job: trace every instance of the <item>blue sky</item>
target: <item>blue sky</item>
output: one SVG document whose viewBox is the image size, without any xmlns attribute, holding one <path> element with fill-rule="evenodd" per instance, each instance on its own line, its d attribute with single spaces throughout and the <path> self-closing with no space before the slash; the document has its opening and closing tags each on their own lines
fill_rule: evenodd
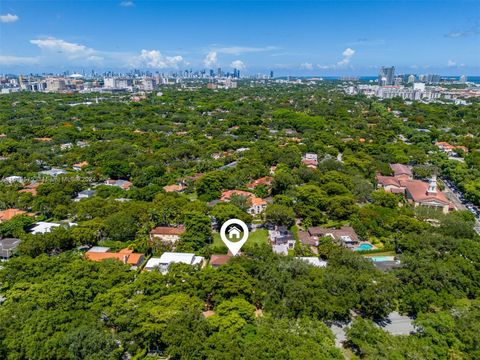
<svg viewBox="0 0 480 360">
<path fill-rule="evenodd" d="M 0 5 L 0 72 L 81 71 L 113 69 L 121 71 L 136 68 L 165 72 L 175 69 L 207 69 L 221 67 L 226 70 L 236 67 L 247 73 L 253 74 L 274 70 L 276 75 L 375 75 L 381 65 L 395 65 L 398 73 L 438 73 L 446 75 L 480 75 L 480 1 L 337 1 L 219 1 L 215 2 L 195 1 L 143 1 L 139 0 L 97 1 L 18 1 L 1 0 Z"/>
</svg>

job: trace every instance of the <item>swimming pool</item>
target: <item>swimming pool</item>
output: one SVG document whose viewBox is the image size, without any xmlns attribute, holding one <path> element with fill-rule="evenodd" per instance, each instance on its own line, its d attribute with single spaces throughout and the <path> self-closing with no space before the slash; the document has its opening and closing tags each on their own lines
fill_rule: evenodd
<svg viewBox="0 0 480 360">
<path fill-rule="evenodd" d="M 363 243 L 353 248 L 354 251 L 359 251 L 370 250 L 374 248 L 375 247 L 371 244 L 367 243 Z"/>
<path fill-rule="evenodd" d="M 369 259 L 374 262 L 379 262 L 394 261 L 395 259 L 395 257 L 393 256 L 374 256 L 370 257 L 365 257 L 368 259 Z"/>
</svg>

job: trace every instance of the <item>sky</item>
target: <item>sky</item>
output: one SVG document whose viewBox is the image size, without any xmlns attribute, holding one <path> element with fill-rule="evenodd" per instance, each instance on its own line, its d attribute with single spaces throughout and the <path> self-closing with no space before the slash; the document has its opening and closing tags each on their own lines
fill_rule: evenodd
<svg viewBox="0 0 480 360">
<path fill-rule="evenodd" d="M 146 1 L 138 0 L 70 1 L 52 0 L 48 1 L 0 0 L 0 73 L 51 72 L 105 70 L 125 72 L 135 68 L 161 72 L 189 69 L 196 70 L 222 68 L 225 72 L 236 68 L 247 74 L 267 73 L 272 69 L 276 75 L 357 76 L 376 75 L 380 66 L 395 66 L 397 73 L 456 75 L 480 75 L 480 1 L 445 0 L 429 1 L 270 1 Z"/>
</svg>

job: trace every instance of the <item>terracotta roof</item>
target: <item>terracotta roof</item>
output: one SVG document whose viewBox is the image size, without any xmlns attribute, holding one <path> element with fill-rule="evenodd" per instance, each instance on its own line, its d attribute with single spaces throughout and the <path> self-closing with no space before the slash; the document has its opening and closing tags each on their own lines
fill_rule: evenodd
<svg viewBox="0 0 480 360">
<path fill-rule="evenodd" d="M 397 163 L 395 164 L 390 164 L 390 168 L 393 170 L 394 174 L 394 176 L 405 175 L 412 176 L 412 170 L 406 165 L 405 165 Z"/>
<path fill-rule="evenodd" d="M 171 184 L 173 185 L 168 185 L 163 187 L 164 191 L 167 192 L 179 192 L 184 190 L 185 188 L 185 186 L 177 184 Z"/>
<path fill-rule="evenodd" d="M 133 265 L 138 265 L 142 258 L 143 258 L 144 254 L 138 253 L 133 253 L 133 250 L 127 249 L 122 249 L 119 253 L 105 252 L 86 252 L 85 255 L 86 259 L 93 261 L 97 261 L 97 262 L 111 259 L 120 261 L 126 264 Z"/>
<path fill-rule="evenodd" d="M 383 186 L 389 186 L 387 185 L 393 186 L 402 187 L 401 180 L 400 182 L 401 179 L 395 177 L 389 176 L 376 175 L 376 179 L 377 183 Z"/>
<path fill-rule="evenodd" d="M 428 194 L 427 190 L 429 189 L 429 184 L 425 182 L 418 180 L 411 180 L 406 183 L 406 189 L 409 194 L 414 201 L 419 203 L 431 201 L 437 201 L 446 204 L 450 203 L 446 197 L 444 193 L 439 190 L 438 189 L 436 194 Z"/>
<path fill-rule="evenodd" d="M 252 206 L 256 206 L 267 205 L 267 202 L 264 200 L 260 198 L 254 197 L 250 199 L 251 203 Z"/>
<path fill-rule="evenodd" d="M 18 192 L 23 193 L 30 193 L 34 196 L 38 195 L 37 194 L 37 189 L 40 184 L 41 183 L 34 183 L 26 185 L 24 189 L 19 190 Z"/>
<path fill-rule="evenodd" d="M 44 142 L 48 142 L 52 141 L 52 138 L 42 137 L 35 137 L 37 138 L 33 138 L 33 140 L 41 141 Z"/>
<path fill-rule="evenodd" d="M 226 201 L 230 200 L 232 196 L 242 196 L 250 198 L 255 197 L 251 192 L 244 191 L 240 190 L 226 190 L 228 191 L 224 191 L 221 196 L 221 201 Z"/>
<path fill-rule="evenodd" d="M 86 161 L 82 161 L 84 162 L 77 163 L 73 165 L 73 167 L 82 168 L 83 168 L 89 165 L 90 164 Z"/>
<path fill-rule="evenodd" d="M 258 186 L 262 185 L 269 186 L 271 185 L 273 181 L 273 177 L 269 176 L 264 176 L 266 177 L 263 177 L 253 181 L 245 186 L 248 186 L 246 187 L 252 189 Z"/>
<path fill-rule="evenodd" d="M 214 266 L 218 266 L 226 264 L 230 259 L 233 256 L 231 255 L 220 255 L 214 254 L 213 256 L 212 254 L 210 261 L 210 265 Z"/>
<path fill-rule="evenodd" d="M 149 234 L 156 235 L 179 235 L 184 234 L 185 230 L 184 226 L 179 226 L 177 227 L 157 227 L 151 230 Z"/>
<path fill-rule="evenodd" d="M 22 210 L 12 208 L 2 211 L 0 211 L 0 222 L 4 221 L 8 221 L 12 219 L 14 217 L 18 215 L 22 215 L 33 216 L 33 214 L 27 212 Z"/>
</svg>

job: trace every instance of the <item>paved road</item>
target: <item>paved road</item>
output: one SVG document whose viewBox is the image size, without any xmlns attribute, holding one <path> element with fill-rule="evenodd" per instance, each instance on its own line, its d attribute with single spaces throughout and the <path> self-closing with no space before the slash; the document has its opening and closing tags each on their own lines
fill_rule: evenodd
<svg viewBox="0 0 480 360">
<path fill-rule="evenodd" d="M 444 192 L 450 201 L 452 201 L 458 210 L 467 210 L 466 206 L 463 203 L 456 193 L 444 182 L 445 188 Z M 476 225 L 475 224 L 474 229 L 480 236 L 480 219 L 477 218 Z"/>
</svg>

